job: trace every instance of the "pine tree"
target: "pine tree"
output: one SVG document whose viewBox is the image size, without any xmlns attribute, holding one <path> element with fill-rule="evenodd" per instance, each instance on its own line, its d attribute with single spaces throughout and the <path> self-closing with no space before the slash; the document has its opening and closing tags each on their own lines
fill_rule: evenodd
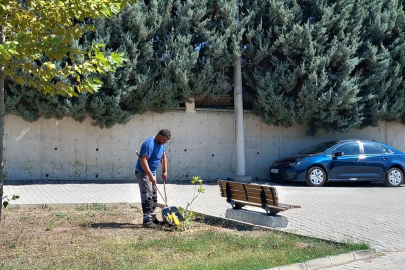
<svg viewBox="0 0 405 270">
<path fill-rule="evenodd" d="M 403 78 L 405 74 L 405 49 L 405 37 L 404 33 L 405 27 L 405 19 L 404 8 L 401 1 L 383 1 L 376 4 L 368 3 L 365 7 L 369 12 L 364 24 L 369 26 L 369 31 L 363 34 L 363 39 L 366 40 L 365 45 L 366 48 L 362 54 L 363 62 L 361 88 L 362 90 L 361 95 L 366 98 L 360 102 L 365 104 L 364 110 L 365 118 L 361 126 L 377 126 L 379 120 L 398 121 L 404 121 L 405 105 L 405 95 Z"/>
<path fill-rule="evenodd" d="M 258 5 L 261 9 L 254 21 L 256 25 L 249 25 L 249 31 L 247 35 L 245 75 L 247 79 L 247 88 L 257 88 L 256 101 L 254 105 L 255 111 L 259 112 L 265 123 L 280 125 L 287 127 L 296 122 L 310 126 L 309 133 L 314 134 L 318 128 L 336 131 L 345 131 L 360 124 L 362 119 L 358 105 L 358 75 L 351 76 L 359 61 L 356 52 L 361 43 L 353 31 L 357 29 L 353 16 L 353 1 L 339 1 L 339 4 L 333 4 L 328 1 L 321 2 L 313 1 L 264 1 Z M 254 54 L 254 47 L 258 48 L 259 53 Z M 261 77 L 266 83 L 257 83 Z"/>
<path fill-rule="evenodd" d="M 368 2 L 352 0 L 345 1 L 264 1 L 256 2 L 258 10 L 248 29 L 244 42 L 247 49 L 244 53 L 245 61 L 244 69 L 246 81 L 246 89 L 253 92 L 257 89 L 256 99 L 254 105 L 255 111 L 259 113 L 265 123 L 288 127 L 297 122 L 309 126 L 308 134 L 315 134 L 318 128 L 336 132 L 345 132 L 353 128 L 378 125 L 380 119 L 397 120 L 403 117 L 403 61 L 402 54 L 404 25 L 403 6 L 397 1 L 372 1 Z"/>
</svg>

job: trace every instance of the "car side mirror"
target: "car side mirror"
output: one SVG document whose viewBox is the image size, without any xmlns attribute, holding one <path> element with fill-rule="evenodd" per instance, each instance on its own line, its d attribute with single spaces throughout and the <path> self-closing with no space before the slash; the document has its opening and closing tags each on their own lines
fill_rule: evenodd
<svg viewBox="0 0 405 270">
<path fill-rule="evenodd" d="M 339 151 L 335 153 L 334 156 L 335 157 L 343 156 L 344 154 L 344 152 Z"/>
</svg>

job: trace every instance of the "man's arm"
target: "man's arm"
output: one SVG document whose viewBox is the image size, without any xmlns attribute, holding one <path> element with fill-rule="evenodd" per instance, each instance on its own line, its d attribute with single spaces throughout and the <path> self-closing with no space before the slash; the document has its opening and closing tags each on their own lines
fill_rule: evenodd
<svg viewBox="0 0 405 270">
<path fill-rule="evenodd" d="M 162 179 L 164 182 L 167 178 L 167 164 L 166 153 L 164 152 L 161 160 L 162 162 Z"/>
<path fill-rule="evenodd" d="M 154 175 L 152 173 L 150 169 L 147 160 L 148 162 L 149 157 L 145 155 L 141 155 L 143 156 L 140 159 L 140 163 L 142 168 L 148 176 L 150 181 L 151 181 L 153 185 L 156 185 L 156 179 Z"/>
</svg>

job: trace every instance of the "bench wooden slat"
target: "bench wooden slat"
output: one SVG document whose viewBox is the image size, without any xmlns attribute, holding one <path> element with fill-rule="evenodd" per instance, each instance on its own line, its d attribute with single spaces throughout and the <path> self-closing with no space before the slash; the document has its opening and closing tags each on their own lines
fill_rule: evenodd
<svg viewBox="0 0 405 270">
<path fill-rule="evenodd" d="M 274 187 L 269 187 L 256 185 L 252 188 L 253 185 L 248 185 L 246 184 L 229 182 L 231 197 L 235 199 L 241 200 L 245 200 L 251 202 L 257 203 L 261 203 L 261 196 L 262 188 L 265 193 L 266 199 L 266 203 L 270 205 L 278 205 L 278 197 L 272 195 L 277 193 Z M 221 196 L 226 197 L 226 187 L 223 185 L 221 185 Z M 244 188 L 245 185 L 245 190 Z"/>
<path fill-rule="evenodd" d="M 264 209 L 272 214 L 290 209 L 297 208 L 301 208 L 298 205 L 280 204 L 276 188 L 268 185 L 249 184 L 229 181 L 227 180 L 223 180 L 217 179 L 220 187 L 221 196 L 227 198 L 228 203 L 233 203 L 234 207 L 239 208 L 245 206 L 250 206 L 259 207 Z"/>
<path fill-rule="evenodd" d="M 246 193 L 244 190 L 239 190 L 233 189 L 231 188 L 230 190 L 232 194 L 246 195 L 247 193 L 248 197 L 253 197 L 260 198 L 261 196 L 261 191 L 257 191 L 253 192 L 249 190 L 248 189 Z M 277 192 L 266 191 L 265 189 L 265 193 L 266 197 L 273 197 L 277 202 L 278 200 L 278 196 L 272 196 L 274 195 L 272 194 Z M 223 194 L 226 195 L 226 194 L 227 193 Z M 222 195 L 222 190 L 221 193 Z"/>
<path fill-rule="evenodd" d="M 236 198 L 240 200 L 245 200 L 257 203 L 261 203 L 261 194 L 259 193 L 246 193 L 243 191 L 236 190 L 236 191 L 231 189 L 231 194 L 232 198 Z M 265 193 L 266 195 L 266 200 L 267 204 L 276 205 L 278 205 L 278 197 L 273 198 L 271 195 Z M 226 196 L 226 192 L 222 191 L 221 192 L 221 196 L 224 197 L 228 197 Z M 275 203 L 274 204 L 274 199 L 277 202 Z M 225 193 L 225 194 L 222 195 L 222 193 Z M 247 194 L 247 198 L 246 197 Z"/>
<path fill-rule="evenodd" d="M 261 206 L 262 202 L 262 201 L 260 197 L 249 197 L 247 201 L 245 198 L 246 198 L 245 195 L 236 194 L 232 194 L 232 199 L 237 200 L 250 202 L 260 204 Z M 266 199 L 266 204 L 271 205 L 273 205 L 273 200 L 271 199 Z M 277 206 L 276 204 L 275 206 Z"/>
</svg>

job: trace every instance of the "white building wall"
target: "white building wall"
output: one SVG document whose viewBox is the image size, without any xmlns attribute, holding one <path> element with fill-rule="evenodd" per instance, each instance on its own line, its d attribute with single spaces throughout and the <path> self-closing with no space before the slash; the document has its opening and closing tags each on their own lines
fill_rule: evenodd
<svg viewBox="0 0 405 270">
<path fill-rule="evenodd" d="M 236 168 L 235 147 L 235 119 L 232 111 L 198 111 L 194 113 L 187 113 L 183 111 L 175 111 L 162 114 L 149 113 L 136 116 L 127 125 L 117 125 L 110 129 L 101 129 L 91 124 L 91 119 L 86 119 L 82 124 L 68 117 L 62 120 L 42 119 L 33 123 L 25 122 L 21 118 L 10 115 L 6 116 L 4 151 L 5 155 L 5 172 L 8 180 L 134 180 L 134 170 L 136 159 L 135 149 L 139 150 L 144 140 L 150 136 L 155 135 L 161 128 L 169 128 L 172 133 L 172 138 L 167 145 L 167 155 L 169 162 L 169 180 L 189 180 L 193 176 L 199 176 L 205 180 L 233 177 Z M 314 137 L 305 136 L 306 127 L 298 125 L 288 128 L 269 126 L 261 122 L 260 117 L 248 112 L 244 116 L 246 147 L 246 171 L 254 179 L 266 179 L 268 175 L 268 168 L 276 158 L 292 154 L 319 142 L 332 139 L 346 139 L 350 138 L 371 139 L 389 144 L 405 152 L 405 142 L 401 139 L 405 134 L 405 126 L 399 123 L 381 123 L 380 127 L 351 131 L 345 134 L 337 134 L 320 132 Z"/>
</svg>

